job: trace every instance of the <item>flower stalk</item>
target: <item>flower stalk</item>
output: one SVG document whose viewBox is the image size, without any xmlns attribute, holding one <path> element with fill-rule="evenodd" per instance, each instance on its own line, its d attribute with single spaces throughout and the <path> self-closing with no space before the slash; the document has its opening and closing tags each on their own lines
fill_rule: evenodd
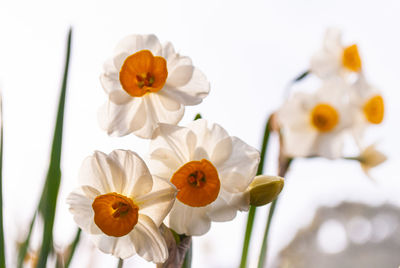
<svg viewBox="0 0 400 268">
<path fill-rule="evenodd" d="M 240 268 L 245 268 L 247 263 L 248 251 L 254 222 L 256 211 L 256 207 L 254 206 L 250 206 L 246 227 L 245 235 L 243 244 L 241 260 L 240 264 Z M 257 175 L 261 175 L 263 172 L 266 155 L 269 139 L 271 129 L 271 125 L 273 117 L 273 115 L 271 115 L 268 119 L 265 127 L 260 156 L 260 161 L 257 172 Z"/>
</svg>

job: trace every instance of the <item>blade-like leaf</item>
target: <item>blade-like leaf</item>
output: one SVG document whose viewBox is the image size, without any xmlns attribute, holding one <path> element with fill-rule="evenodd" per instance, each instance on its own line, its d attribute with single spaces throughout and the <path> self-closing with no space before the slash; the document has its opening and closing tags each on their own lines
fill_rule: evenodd
<svg viewBox="0 0 400 268">
<path fill-rule="evenodd" d="M 0 99 L 0 267 L 6 267 L 5 254 L 4 230 L 3 227 L 3 211 L 2 206 L 3 208 L 2 199 L 2 175 L 3 145 L 3 116 L 2 109 L 1 96 Z"/>
<path fill-rule="evenodd" d="M 49 169 L 47 174 L 45 186 L 42 198 L 41 199 L 40 206 L 43 210 L 44 229 L 43 230 L 42 246 L 40 252 L 38 263 L 38 267 L 46 267 L 47 259 L 53 244 L 53 227 L 54 223 L 57 200 L 61 178 L 61 171 L 60 166 L 61 158 L 62 140 L 65 102 L 69 65 L 71 49 L 72 29 L 70 29 L 68 35 L 66 56 L 63 79 L 62 83 L 57 115 L 56 125 L 55 127 L 50 162 Z"/>
</svg>

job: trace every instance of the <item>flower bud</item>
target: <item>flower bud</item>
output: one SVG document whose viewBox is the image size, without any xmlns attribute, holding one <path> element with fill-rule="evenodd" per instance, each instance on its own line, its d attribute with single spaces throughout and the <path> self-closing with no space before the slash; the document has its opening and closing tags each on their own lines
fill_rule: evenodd
<svg viewBox="0 0 400 268">
<path fill-rule="evenodd" d="M 271 176 L 261 175 L 256 177 L 250 185 L 248 190 L 250 195 L 250 205 L 255 206 L 262 206 L 267 204 L 275 200 L 283 188 L 284 184 L 284 178 L 277 176 Z"/>
</svg>

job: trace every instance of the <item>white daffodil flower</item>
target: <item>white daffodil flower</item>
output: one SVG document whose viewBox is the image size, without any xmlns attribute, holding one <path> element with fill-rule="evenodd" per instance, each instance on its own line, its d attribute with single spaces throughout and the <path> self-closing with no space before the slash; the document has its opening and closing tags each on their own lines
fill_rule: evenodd
<svg viewBox="0 0 400 268">
<path fill-rule="evenodd" d="M 175 200 L 176 190 L 170 183 L 158 178 L 152 177 L 147 167 L 141 158 L 134 152 L 122 150 L 116 150 L 108 155 L 101 152 L 96 152 L 91 156 L 85 159 L 80 170 L 79 178 L 80 182 L 80 187 L 68 196 L 67 202 L 78 226 L 88 233 L 95 244 L 102 252 L 112 254 L 119 258 L 128 258 L 136 253 L 148 261 L 159 263 L 164 262 L 168 256 L 168 248 L 158 228 L 170 210 Z"/>
<path fill-rule="evenodd" d="M 209 126 L 206 120 L 200 119 L 190 123 L 186 128 L 172 125 L 161 124 L 155 133 L 150 145 L 150 168 L 154 174 L 162 178 L 169 179 L 178 189 L 177 199 L 170 213 L 167 217 L 165 223 L 178 233 L 189 235 L 204 235 L 209 229 L 212 221 L 220 222 L 232 220 L 236 216 L 237 210 L 248 210 L 251 196 L 246 192 L 256 173 L 260 157 L 259 152 L 236 137 L 231 137 L 221 126 L 214 124 Z"/>
<path fill-rule="evenodd" d="M 364 76 L 362 74 L 353 85 L 351 91 L 350 97 L 350 101 L 351 105 L 354 110 L 353 114 L 354 116 L 353 133 L 358 144 L 363 144 L 362 140 L 363 134 L 367 126 L 380 124 L 384 118 L 384 100 L 380 91 L 368 83 Z"/>
<path fill-rule="evenodd" d="M 102 85 L 108 96 L 108 102 L 102 106 L 99 112 L 99 119 L 101 127 L 106 130 L 109 135 L 123 136 L 132 133 L 143 138 L 151 138 L 152 134 L 158 123 L 177 124 L 183 116 L 185 106 L 199 104 L 208 94 L 210 87 L 205 75 L 197 68 L 192 65 L 191 59 L 176 53 L 171 43 L 161 44 L 155 35 L 131 35 L 121 40 L 116 47 L 113 58 L 109 59 L 105 64 L 100 79 Z"/>
<path fill-rule="evenodd" d="M 348 89 L 345 83 L 341 79 L 325 81 L 321 88 L 314 93 L 307 93 L 297 92 L 291 96 L 277 112 L 277 119 L 281 129 L 285 154 L 291 157 L 300 157 L 319 156 L 333 159 L 340 157 L 342 153 L 344 129 L 348 128 L 352 123 L 348 104 L 343 96 Z"/>
<path fill-rule="evenodd" d="M 337 29 L 328 29 L 326 32 L 322 49 L 316 53 L 314 55 L 311 60 L 310 67 L 310 71 L 323 79 L 330 78 L 336 76 L 342 76 L 353 73 L 360 73 L 362 69 L 362 64 L 357 45 L 355 44 L 348 46 L 343 46 L 341 38 L 341 32 Z"/>
</svg>

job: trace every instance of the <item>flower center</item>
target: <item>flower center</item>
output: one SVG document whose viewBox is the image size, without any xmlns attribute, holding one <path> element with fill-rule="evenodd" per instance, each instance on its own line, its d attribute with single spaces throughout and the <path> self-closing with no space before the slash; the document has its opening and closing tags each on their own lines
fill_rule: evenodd
<svg viewBox="0 0 400 268">
<path fill-rule="evenodd" d="M 119 75 L 120 82 L 124 90 L 133 97 L 140 97 L 150 92 L 157 92 L 162 89 L 166 81 L 168 74 L 166 61 L 163 57 L 155 56 L 148 50 L 141 50 L 127 57 L 122 66 Z"/>
<path fill-rule="evenodd" d="M 188 206 L 197 207 L 203 207 L 215 201 L 218 196 L 220 188 L 220 182 L 217 170 L 208 160 L 204 159 L 198 161 L 191 161 L 185 164 L 176 171 L 172 176 L 171 181 L 179 191 L 177 195 L 177 199 Z"/>
<path fill-rule="evenodd" d="M 339 120 L 339 116 L 335 108 L 328 104 L 322 103 L 317 105 L 316 105 L 311 112 L 311 123 L 318 131 L 322 132 L 326 132 L 330 131 L 337 125 Z"/>
<path fill-rule="evenodd" d="M 361 70 L 361 61 L 358 50 L 357 45 L 352 45 L 347 47 L 343 50 L 342 61 L 343 66 L 349 70 L 355 72 L 357 72 Z"/>
<path fill-rule="evenodd" d="M 382 122 L 384 115 L 384 102 L 382 96 L 378 95 L 375 96 L 366 101 L 363 107 L 363 111 L 368 121 L 373 124 L 378 124 Z"/>
<path fill-rule="evenodd" d="M 123 236 L 129 233 L 134 227 L 138 221 L 138 212 L 139 208 L 135 205 L 131 199 L 125 196 L 118 194 L 116 192 L 97 196 L 92 204 L 92 207 L 94 211 L 94 220 L 96 225 L 106 234 L 110 236 L 119 237 Z"/>
</svg>

